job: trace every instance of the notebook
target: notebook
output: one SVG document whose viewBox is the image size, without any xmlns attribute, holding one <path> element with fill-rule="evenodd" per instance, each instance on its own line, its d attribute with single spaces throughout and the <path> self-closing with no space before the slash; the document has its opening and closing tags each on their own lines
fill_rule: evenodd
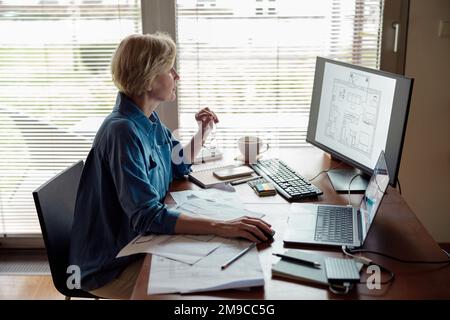
<svg viewBox="0 0 450 320">
<path fill-rule="evenodd" d="M 227 165 L 229 166 L 215 167 L 202 170 L 194 171 L 188 174 L 189 179 L 198 185 L 203 188 L 208 188 L 217 184 L 230 182 L 235 180 L 242 179 L 240 178 L 236 178 L 220 180 L 213 175 L 213 172 L 221 169 L 225 169 L 242 166 L 240 165 Z M 251 175 L 257 175 L 255 173 Z"/>
<path fill-rule="evenodd" d="M 300 264 L 287 261 L 282 259 L 272 266 L 272 275 L 307 282 L 328 286 L 328 280 L 325 268 L 325 256 L 311 253 L 301 250 L 293 249 L 289 249 L 283 254 L 297 258 L 313 262 L 315 261 L 320 263 L 321 267 L 320 268 L 316 268 Z M 356 263 L 358 270 L 362 270 L 363 264 L 358 262 Z"/>
</svg>

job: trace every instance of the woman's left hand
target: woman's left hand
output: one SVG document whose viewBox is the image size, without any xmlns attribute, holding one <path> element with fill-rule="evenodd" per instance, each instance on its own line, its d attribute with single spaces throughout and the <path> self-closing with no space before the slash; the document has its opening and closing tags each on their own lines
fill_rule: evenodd
<svg viewBox="0 0 450 320">
<path fill-rule="evenodd" d="M 195 118 L 199 125 L 199 129 L 201 129 L 203 134 L 203 135 L 207 136 L 209 134 L 213 127 L 214 123 L 218 123 L 220 121 L 219 120 L 216 114 L 207 107 L 205 107 L 195 114 Z"/>
</svg>

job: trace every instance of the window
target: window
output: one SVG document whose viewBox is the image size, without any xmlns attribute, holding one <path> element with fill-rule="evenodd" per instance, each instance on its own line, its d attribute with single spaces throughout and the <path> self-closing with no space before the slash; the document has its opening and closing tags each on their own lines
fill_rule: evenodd
<svg viewBox="0 0 450 320">
<path fill-rule="evenodd" d="M 323 56 L 369 67 L 378 68 L 379 64 L 383 0 L 355 0 L 351 1 L 327 0 L 176 0 L 176 11 L 178 54 L 178 68 L 181 78 L 178 89 L 179 133 L 181 140 L 187 141 L 197 129 L 193 114 L 202 107 L 210 106 L 219 114 L 221 121 L 216 135 L 219 145 L 235 147 L 237 138 L 245 134 L 257 134 L 274 146 L 282 147 L 307 145 L 305 141 L 316 56 Z"/>
<path fill-rule="evenodd" d="M 315 56 L 320 55 L 375 68 L 379 67 L 381 17 L 383 0 L 315 0 L 177 0 L 174 14 L 177 23 L 178 67 L 182 80 L 179 84 L 178 104 L 181 139 L 186 143 L 196 129 L 193 114 L 202 106 L 210 106 L 221 115 L 217 138 L 222 146 L 234 146 L 237 138 L 244 134 L 257 134 L 275 146 L 304 146 L 314 68 Z M 129 34 L 142 32 L 141 0 L 1 0 L 0 8 L 0 234 L 39 234 L 40 230 L 31 192 L 51 177 L 79 159 L 85 159 L 99 125 L 114 105 L 116 90 L 110 79 L 109 64 L 114 49 L 123 37 Z M 147 25 L 152 26 L 172 19 L 165 14 L 161 16 L 154 10 L 148 13 Z M 167 6 L 168 0 L 144 0 L 143 5 L 153 4 L 157 7 Z"/>
<path fill-rule="evenodd" d="M 142 33 L 140 0 L 66 1 L 3 1 L 0 6 L 0 217 L 0 234 L 14 235 L 19 234 L 39 234 L 40 230 L 31 192 L 51 177 L 79 159 L 85 159 L 99 125 L 114 105 L 117 90 L 112 83 L 109 69 L 110 59 L 115 48 L 122 38 L 129 33 Z"/>
</svg>

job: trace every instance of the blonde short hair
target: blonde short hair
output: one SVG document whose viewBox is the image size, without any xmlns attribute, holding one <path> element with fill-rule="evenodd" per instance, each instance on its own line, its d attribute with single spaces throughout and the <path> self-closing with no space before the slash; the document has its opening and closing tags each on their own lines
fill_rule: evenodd
<svg viewBox="0 0 450 320">
<path fill-rule="evenodd" d="M 111 69 L 112 79 L 118 90 L 129 96 L 140 95 L 144 93 L 147 86 L 151 85 L 154 79 L 160 74 L 169 70 L 173 67 L 176 55 L 176 46 L 171 37 L 167 34 L 158 32 L 154 34 L 133 34 L 123 39 L 117 48 L 112 58 L 111 65 Z"/>
</svg>

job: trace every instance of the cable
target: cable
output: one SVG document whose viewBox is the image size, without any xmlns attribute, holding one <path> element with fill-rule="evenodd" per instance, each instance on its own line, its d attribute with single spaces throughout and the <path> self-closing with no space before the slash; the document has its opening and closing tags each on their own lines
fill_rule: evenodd
<svg viewBox="0 0 450 320">
<path fill-rule="evenodd" d="M 443 249 L 442 250 L 449 258 L 448 260 L 438 261 L 409 260 L 399 258 L 383 253 L 370 250 L 362 249 L 350 249 L 345 246 L 342 246 L 342 250 L 344 254 L 368 266 L 373 265 L 378 266 L 381 270 L 389 273 L 390 275 L 389 279 L 379 283 L 382 284 L 386 284 L 392 281 L 395 277 L 394 272 L 387 268 L 377 263 L 373 263 L 371 259 L 361 256 L 357 256 L 351 253 L 367 253 L 376 254 L 402 263 L 425 264 L 450 264 L 450 254 Z M 367 281 L 360 281 L 359 283 L 363 284 L 367 284 Z"/>
<path fill-rule="evenodd" d="M 329 169 L 321 171 L 312 178 L 308 180 L 311 181 L 315 180 L 320 174 L 325 173 L 329 171 L 333 170 L 337 168 L 343 164 L 343 162 L 340 162 L 339 164 L 333 167 L 330 167 Z"/>
<path fill-rule="evenodd" d="M 345 245 L 344 244 L 341 248 L 344 255 L 348 256 L 359 262 L 363 263 L 365 265 L 370 265 L 372 262 L 372 260 L 368 258 L 354 255 L 347 251 L 346 249 L 347 249 Z"/>
<path fill-rule="evenodd" d="M 448 256 L 448 257 L 450 261 L 450 253 L 448 252 L 443 248 L 440 249 Z"/>
<path fill-rule="evenodd" d="M 380 282 L 380 284 L 387 284 L 394 280 L 395 276 L 395 274 L 390 270 L 385 267 L 381 266 L 383 265 L 371 263 L 371 265 L 373 265 L 378 266 L 381 270 L 386 272 L 390 274 L 390 278 L 384 281 Z M 367 284 L 367 281 L 360 281 L 359 283 L 363 284 Z"/>
<path fill-rule="evenodd" d="M 386 272 L 390 275 L 388 279 L 379 283 L 380 284 L 387 284 L 393 281 L 395 277 L 395 273 L 382 265 L 373 263 L 371 259 L 365 257 L 353 255 L 346 250 L 346 246 L 341 246 L 344 255 L 351 257 L 354 260 L 359 262 L 367 266 L 375 266 L 379 267 L 382 271 Z M 348 294 L 355 284 L 350 282 L 344 282 L 341 284 L 329 283 L 329 290 L 333 293 L 339 295 L 344 295 Z M 359 281 L 355 283 L 361 284 L 368 284 L 368 282 L 359 280 Z"/>
<path fill-rule="evenodd" d="M 359 174 L 354 175 L 350 181 L 349 183 L 348 190 L 348 206 L 351 206 L 350 196 L 351 190 L 351 185 L 353 181 L 356 177 L 361 176 L 361 174 L 357 173 Z"/>
<path fill-rule="evenodd" d="M 402 193 L 402 192 L 399 178 L 397 176 L 397 182 L 400 196 Z"/>
<path fill-rule="evenodd" d="M 333 284 L 329 284 L 329 290 L 333 293 L 339 295 L 344 295 L 348 294 L 353 287 L 353 285 L 352 284 L 348 282 L 344 282 L 342 286 L 337 285 Z M 343 289 L 345 290 L 342 290 Z"/>
<path fill-rule="evenodd" d="M 352 258 L 357 261 L 362 263 L 367 266 L 373 265 L 378 266 L 381 270 L 389 273 L 390 275 L 389 279 L 385 280 L 387 281 L 380 282 L 380 284 L 386 284 L 392 281 L 395 277 L 395 276 L 394 272 L 387 268 L 377 263 L 373 263 L 371 259 L 365 257 L 359 256 L 354 255 L 349 252 L 346 250 L 346 246 L 341 246 L 342 250 L 344 254 Z M 365 281 L 361 281 L 358 283 L 364 284 L 368 283 Z"/>
<path fill-rule="evenodd" d="M 408 260 L 400 258 L 395 257 L 387 254 L 370 250 L 362 249 L 349 249 L 350 251 L 348 252 L 353 253 L 367 253 L 376 254 L 402 263 L 421 264 L 450 264 L 450 259 L 446 260 L 438 261 L 434 261 L 414 260 Z M 443 251 L 446 253 L 444 249 Z"/>
</svg>

